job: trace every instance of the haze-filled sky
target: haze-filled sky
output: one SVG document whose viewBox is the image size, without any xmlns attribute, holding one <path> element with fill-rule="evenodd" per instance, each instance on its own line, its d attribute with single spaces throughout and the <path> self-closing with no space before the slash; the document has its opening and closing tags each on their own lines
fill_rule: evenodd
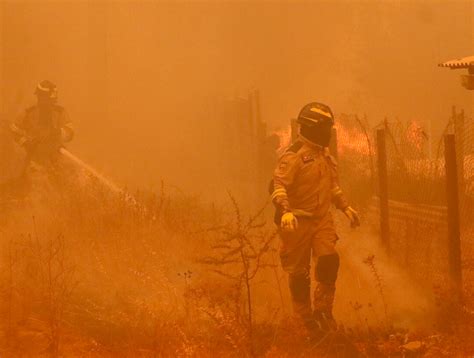
<svg viewBox="0 0 474 358">
<path fill-rule="evenodd" d="M 151 1 L 1 1 L 0 23 L 2 112 L 4 118 L 10 118 L 34 103 L 33 90 L 38 81 L 47 78 L 59 85 L 60 101 L 68 110 L 78 133 L 71 150 L 123 184 L 153 186 L 162 178 L 186 190 L 198 192 L 207 188 L 220 169 L 215 163 L 222 160 L 222 124 L 226 119 L 216 115 L 216 108 L 222 99 L 247 96 L 250 89 L 259 89 L 261 98 L 261 114 L 271 130 L 285 125 L 306 102 L 317 100 L 329 104 L 335 112 L 366 114 L 373 125 L 385 117 L 431 121 L 435 129 L 444 125 L 453 105 L 464 108 L 472 115 L 473 95 L 460 86 L 459 71 L 437 68 L 438 62 L 474 54 L 474 1 L 179 1 L 173 2 Z"/>
</svg>

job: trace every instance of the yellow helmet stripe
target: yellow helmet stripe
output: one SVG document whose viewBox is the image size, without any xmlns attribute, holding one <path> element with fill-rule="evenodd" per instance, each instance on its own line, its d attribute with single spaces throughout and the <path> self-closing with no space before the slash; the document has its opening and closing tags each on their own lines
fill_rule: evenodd
<svg viewBox="0 0 474 358">
<path fill-rule="evenodd" d="M 37 88 L 42 91 L 49 92 L 50 90 L 49 88 L 41 86 L 41 84 L 39 84 L 38 83 Z"/>
<path fill-rule="evenodd" d="M 311 111 L 322 115 L 329 118 L 332 118 L 332 116 L 330 112 L 327 112 L 319 108 L 315 107 L 314 107 L 310 109 Z"/>
</svg>

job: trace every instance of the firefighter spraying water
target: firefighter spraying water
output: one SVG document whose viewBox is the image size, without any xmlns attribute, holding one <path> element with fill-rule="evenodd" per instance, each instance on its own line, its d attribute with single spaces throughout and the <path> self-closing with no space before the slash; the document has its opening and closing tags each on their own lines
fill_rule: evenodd
<svg viewBox="0 0 474 358">
<path fill-rule="evenodd" d="M 14 141 L 25 151 L 25 159 L 17 177 L 10 181 L 11 187 L 21 187 L 20 193 L 26 194 L 30 189 L 31 177 L 35 171 L 46 172 L 50 178 L 56 179 L 67 175 L 76 177 L 82 175 L 92 177 L 108 190 L 114 194 L 122 195 L 130 203 L 135 204 L 135 200 L 115 184 L 66 149 L 65 145 L 73 140 L 74 134 L 73 126 L 65 108 L 58 104 L 58 90 L 56 85 L 50 81 L 44 80 L 37 85 L 35 92 L 37 99 L 37 104 L 26 109 L 23 115 L 11 123 L 10 131 L 13 135 Z"/>
<path fill-rule="evenodd" d="M 50 81 L 46 80 L 39 83 L 35 90 L 35 94 L 37 98 L 37 104 L 27 109 L 24 114 L 11 125 L 11 129 L 15 136 L 17 143 L 24 148 L 27 154 L 27 162 L 33 162 L 45 166 L 50 166 L 56 164 L 58 160 L 60 148 L 66 143 L 72 141 L 74 134 L 72 124 L 64 107 L 57 104 L 58 96 L 57 86 Z"/>
</svg>

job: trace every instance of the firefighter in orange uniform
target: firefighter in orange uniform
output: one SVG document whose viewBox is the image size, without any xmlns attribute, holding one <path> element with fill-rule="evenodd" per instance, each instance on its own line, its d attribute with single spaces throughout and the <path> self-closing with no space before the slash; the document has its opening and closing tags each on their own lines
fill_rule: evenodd
<svg viewBox="0 0 474 358">
<path fill-rule="evenodd" d="M 63 144 L 72 140 L 74 133 L 71 122 L 65 109 L 57 104 L 57 89 L 56 85 L 46 80 L 39 83 L 36 88 L 35 93 L 37 97 L 37 105 L 28 108 L 23 115 L 11 125 L 11 129 L 18 143 L 26 149 L 28 161 L 43 165 L 53 164 L 57 161 L 59 154 L 59 150 Z"/>
<path fill-rule="evenodd" d="M 289 286 L 295 313 L 302 319 L 310 330 L 319 329 L 326 330 L 335 327 L 332 310 L 339 264 L 339 256 L 335 248 L 338 239 L 330 209 L 332 203 L 350 219 L 352 227 L 359 226 L 359 218 L 357 213 L 348 203 L 339 186 L 336 162 L 328 151 L 328 147 L 334 122 L 334 117 L 330 108 L 322 103 L 311 103 L 303 107 L 296 121 L 300 124 L 300 135 L 297 141 L 289 147 L 281 157 L 274 172 L 272 200 L 276 207 L 275 221 L 278 226 L 281 239 L 280 257 L 283 269 L 289 274 Z M 310 272 L 311 256 L 315 267 L 315 276 L 317 283 L 314 293 L 312 306 L 310 291 Z"/>
</svg>

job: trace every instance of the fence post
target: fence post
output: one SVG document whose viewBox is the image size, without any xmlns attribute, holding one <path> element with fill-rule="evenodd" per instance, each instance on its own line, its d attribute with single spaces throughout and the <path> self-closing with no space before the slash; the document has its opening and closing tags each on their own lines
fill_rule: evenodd
<svg viewBox="0 0 474 358">
<path fill-rule="evenodd" d="M 465 150 L 464 152 L 465 144 L 465 124 L 464 111 L 462 110 L 458 113 L 455 106 L 453 106 L 452 111 L 454 128 L 454 132 L 456 145 L 456 154 L 458 159 L 457 164 L 458 174 L 458 178 L 460 186 L 460 196 L 464 195 L 464 158 Z"/>
<path fill-rule="evenodd" d="M 455 135 L 451 134 L 447 134 L 444 138 L 445 152 L 446 187 L 448 218 L 448 236 L 449 270 L 450 278 L 454 287 L 458 299 L 461 299 L 462 289 L 462 278 L 461 255 L 460 226 L 459 203 L 459 192 L 458 171 L 456 157 L 456 146 Z"/>
<path fill-rule="evenodd" d="M 266 161 L 265 145 L 267 134 L 267 127 L 266 123 L 262 119 L 261 112 L 260 97 L 260 93 L 258 89 L 255 89 L 251 94 L 252 107 L 253 113 L 253 119 L 255 128 L 256 144 L 256 156 L 255 161 L 257 169 L 257 194 L 259 199 L 264 192 L 262 189 L 266 187 L 271 171 L 267 171 L 268 164 Z"/>
<path fill-rule="evenodd" d="M 381 242 L 388 252 L 390 248 L 390 237 L 389 214 L 388 191 L 387 159 L 385 129 L 377 129 L 377 164 L 379 184 L 379 194 L 380 218 Z"/>
<path fill-rule="evenodd" d="M 297 139 L 299 135 L 299 125 L 296 118 L 292 118 L 290 123 L 291 127 L 291 143 L 294 143 Z"/>
<path fill-rule="evenodd" d="M 331 139 L 329 145 L 329 150 L 331 155 L 335 157 L 336 161 L 338 158 L 338 146 L 337 148 L 338 143 L 337 140 L 338 140 L 337 136 L 337 132 L 336 128 L 332 128 Z"/>
</svg>

